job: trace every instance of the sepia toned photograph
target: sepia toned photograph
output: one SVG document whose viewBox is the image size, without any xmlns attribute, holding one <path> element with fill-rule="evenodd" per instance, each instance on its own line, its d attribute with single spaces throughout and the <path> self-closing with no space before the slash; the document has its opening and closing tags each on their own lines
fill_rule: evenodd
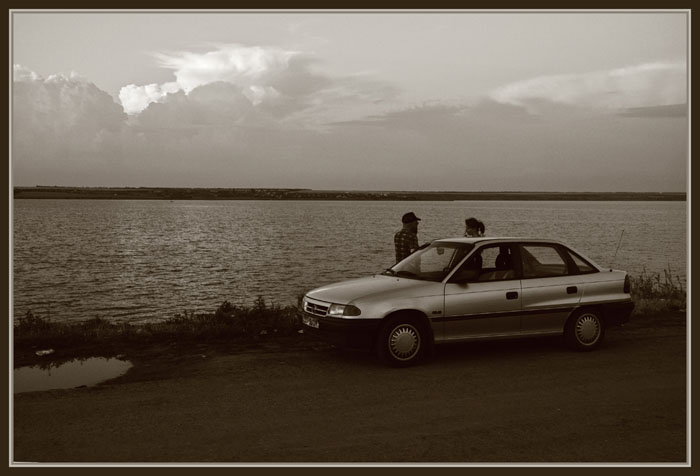
<svg viewBox="0 0 700 476">
<path fill-rule="evenodd" d="M 309 10 L 47 10 L 9 9 L 9 163 L 9 467 L 31 467 L 690 467 L 690 45 L 691 11 L 682 9 L 610 10 Z"/>
</svg>

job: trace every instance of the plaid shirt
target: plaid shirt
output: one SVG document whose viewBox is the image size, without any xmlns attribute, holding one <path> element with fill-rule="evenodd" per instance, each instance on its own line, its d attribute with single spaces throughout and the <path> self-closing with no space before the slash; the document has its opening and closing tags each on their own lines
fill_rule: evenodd
<svg viewBox="0 0 700 476">
<path fill-rule="evenodd" d="M 396 263 L 400 261 L 412 253 L 411 252 L 418 248 L 418 241 L 417 234 L 404 229 L 402 229 L 395 234 L 394 239 L 396 259 Z"/>
</svg>

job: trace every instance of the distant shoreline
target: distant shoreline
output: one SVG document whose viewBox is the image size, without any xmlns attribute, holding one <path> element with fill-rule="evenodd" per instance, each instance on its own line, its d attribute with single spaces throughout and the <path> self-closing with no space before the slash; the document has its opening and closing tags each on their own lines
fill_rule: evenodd
<svg viewBox="0 0 700 476">
<path fill-rule="evenodd" d="M 14 199 L 92 199 L 115 200 L 338 200 L 443 201 L 498 200 L 537 201 L 565 200 L 570 201 L 687 201 L 686 192 L 496 192 L 370 191 L 294 189 L 260 188 L 170 188 L 148 187 L 77 187 L 37 186 L 35 187 L 14 187 L 13 194 Z"/>
</svg>

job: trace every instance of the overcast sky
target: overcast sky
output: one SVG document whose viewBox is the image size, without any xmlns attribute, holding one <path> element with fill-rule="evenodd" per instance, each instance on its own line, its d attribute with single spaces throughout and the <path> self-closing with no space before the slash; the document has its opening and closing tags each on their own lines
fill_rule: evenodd
<svg viewBox="0 0 700 476">
<path fill-rule="evenodd" d="M 12 173 L 14 185 L 257 187 L 375 190 L 524 191 L 686 191 L 688 176 L 687 51 L 689 18 L 687 11 L 621 12 L 349 12 L 79 12 L 75 11 L 33 12 L 19 10 L 11 13 L 13 70 Z"/>
</svg>

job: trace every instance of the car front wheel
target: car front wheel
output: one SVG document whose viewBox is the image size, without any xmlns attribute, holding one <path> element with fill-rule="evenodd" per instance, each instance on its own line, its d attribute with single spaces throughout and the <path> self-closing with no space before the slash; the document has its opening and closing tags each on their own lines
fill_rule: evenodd
<svg viewBox="0 0 700 476">
<path fill-rule="evenodd" d="M 574 350 L 589 351 L 597 347 L 602 341 L 604 337 L 605 331 L 604 323 L 598 311 L 592 310 L 581 310 L 572 315 L 567 322 L 564 334 L 568 345 Z"/>
<path fill-rule="evenodd" d="M 426 340 L 427 336 L 418 320 L 408 317 L 403 318 L 393 318 L 384 323 L 380 328 L 376 345 L 376 350 L 379 358 L 393 366 L 403 367 L 415 364 L 422 360 L 426 348 L 428 344 Z"/>
</svg>

